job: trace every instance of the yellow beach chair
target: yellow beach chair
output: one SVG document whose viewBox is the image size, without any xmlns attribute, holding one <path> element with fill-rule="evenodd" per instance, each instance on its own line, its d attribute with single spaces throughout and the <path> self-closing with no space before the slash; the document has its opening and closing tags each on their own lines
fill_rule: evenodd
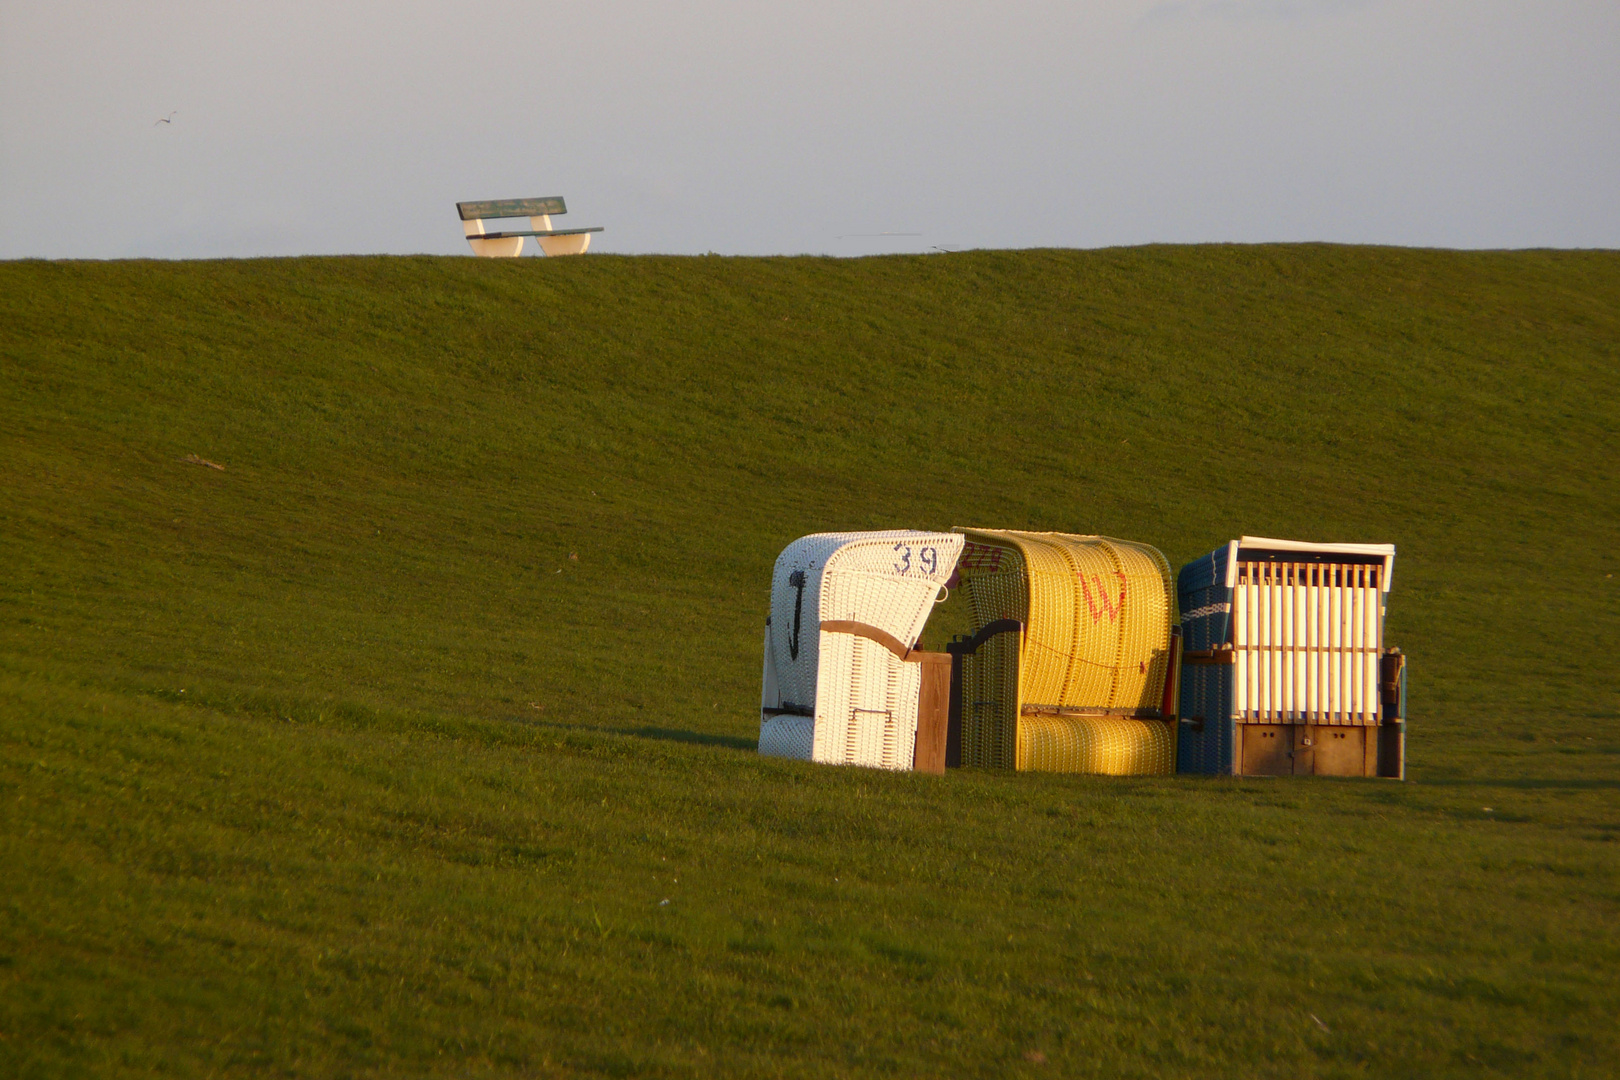
<svg viewBox="0 0 1620 1080">
<path fill-rule="evenodd" d="M 957 528 L 967 540 L 957 567 L 973 616 L 974 631 L 947 647 L 958 658 L 946 762 L 971 766 L 1114 775 L 1169 775 L 1175 772 L 1175 603 L 1169 564 L 1152 546 L 1098 536 Z"/>
</svg>

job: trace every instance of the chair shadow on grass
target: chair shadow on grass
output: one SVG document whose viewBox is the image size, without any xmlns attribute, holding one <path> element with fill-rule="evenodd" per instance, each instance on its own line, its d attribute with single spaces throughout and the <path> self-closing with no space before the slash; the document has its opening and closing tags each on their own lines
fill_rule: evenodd
<svg viewBox="0 0 1620 1080">
<path fill-rule="evenodd" d="M 1422 786 L 1433 788 L 1456 787 L 1493 788 L 1510 788 L 1526 790 L 1620 790 L 1620 779 L 1576 778 L 1561 779 L 1525 777 L 1471 778 L 1426 778 L 1421 781 Z"/>
<path fill-rule="evenodd" d="M 522 718 L 523 723 L 569 731 L 716 747 L 757 753 L 758 745 L 757 739 L 748 737 L 699 732 L 682 729 L 651 726 L 629 727 L 614 727 Z"/>
<path fill-rule="evenodd" d="M 758 739 L 747 737 L 701 733 L 680 729 L 646 726 L 638 728 L 618 729 L 598 729 L 607 732 L 654 740 L 721 747 L 739 750 L 758 751 Z"/>
</svg>

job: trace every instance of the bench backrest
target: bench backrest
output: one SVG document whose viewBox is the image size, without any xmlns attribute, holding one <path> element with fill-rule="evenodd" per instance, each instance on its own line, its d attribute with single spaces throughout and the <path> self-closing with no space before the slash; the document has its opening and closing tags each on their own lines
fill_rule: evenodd
<svg viewBox="0 0 1620 1080">
<path fill-rule="evenodd" d="M 461 220 L 466 221 L 479 219 L 529 217 L 567 214 L 564 199 L 558 196 L 523 199 L 458 202 L 457 207 Z"/>
</svg>

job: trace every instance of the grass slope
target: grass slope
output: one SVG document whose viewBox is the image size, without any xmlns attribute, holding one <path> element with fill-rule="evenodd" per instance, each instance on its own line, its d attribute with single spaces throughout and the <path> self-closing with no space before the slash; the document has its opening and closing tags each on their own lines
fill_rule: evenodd
<svg viewBox="0 0 1620 1080">
<path fill-rule="evenodd" d="M 0 263 L 0 1005 L 0 1068 L 13 1075 L 1072 1075 L 1077 1076 L 1596 1075 L 1619 1059 L 1620 863 L 1620 613 L 1613 576 L 1620 529 L 1620 255 L 1280 246 L 984 253 L 886 259 L 317 259 L 198 263 Z M 1177 565 L 1240 533 L 1398 543 L 1388 637 L 1413 655 L 1409 783 L 1104 779 L 961 772 L 943 780 L 761 760 L 753 752 L 760 624 L 775 553 L 809 530 L 959 524 L 1098 532 L 1156 543 Z M 937 641 L 962 617 L 947 604 L 929 631 Z"/>
</svg>

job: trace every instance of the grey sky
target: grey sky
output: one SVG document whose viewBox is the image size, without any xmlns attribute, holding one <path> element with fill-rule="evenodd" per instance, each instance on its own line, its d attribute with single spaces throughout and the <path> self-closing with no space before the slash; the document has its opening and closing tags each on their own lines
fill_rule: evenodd
<svg viewBox="0 0 1620 1080">
<path fill-rule="evenodd" d="M 615 0 L 574 3 L 260 0 L 253 4 L 0 1 L 0 257 L 175 257 L 358 252 L 465 253 L 454 201 L 564 194 L 572 213 L 558 225 L 606 225 L 593 251 L 862 254 L 948 247 L 1090 246 L 1161 241 L 1322 240 L 1464 247 L 1620 246 L 1620 3 L 1330 0 L 1119 0 L 1115 2 L 767 2 Z"/>
</svg>

